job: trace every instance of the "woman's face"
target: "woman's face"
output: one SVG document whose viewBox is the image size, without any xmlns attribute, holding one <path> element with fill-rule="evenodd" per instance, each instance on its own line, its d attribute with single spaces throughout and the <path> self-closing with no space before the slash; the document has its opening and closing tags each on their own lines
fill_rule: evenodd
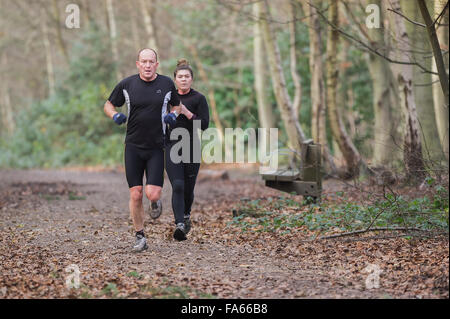
<svg viewBox="0 0 450 319">
<path fill-rule="evenodd" d="M 188 91 L 191 87 L 193 80 L 193 79 L 189 70 L 179 70 L 176 75 L 175 79 L 175 83 L 178 89 L 182 91 Z"/>
</svg>

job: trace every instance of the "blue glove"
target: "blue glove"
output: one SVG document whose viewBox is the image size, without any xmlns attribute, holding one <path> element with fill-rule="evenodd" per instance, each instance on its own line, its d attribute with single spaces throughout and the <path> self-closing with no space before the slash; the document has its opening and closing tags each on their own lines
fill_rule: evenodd
<svg viewBox="0 0 450 319">
<path fill-rule="evenodd" d="M 176 112 L 172 112 L 166 115 L 165 114 L 164 121 L 165 123 L 170 125 L 171 127 L 175 126 L 176 122 L 177 116 Z"/>
<path fill-rule="evenodd" d="M 113 120 L 114 120 L 116 124 L 120 125 L 126 122 L 127 117 L 122 113 L 117 113 L 113 116 Z"/>
</svg>

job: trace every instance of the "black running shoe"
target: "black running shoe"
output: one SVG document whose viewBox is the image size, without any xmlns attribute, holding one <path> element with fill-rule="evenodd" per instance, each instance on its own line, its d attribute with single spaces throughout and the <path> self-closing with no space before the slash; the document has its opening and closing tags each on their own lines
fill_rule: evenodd
<svg viewBox="0 0 450 319">
<path fill-rule="evenodd" d="M 177 241 L 182 241 L 187 239 L 186 234 L 185 228 L 185 224 L 183 223 L 178 223 L 176 226 L 176 228 L 173 235 L 174 239 L 179 240 Z"/>
<path fill-rule="evenodd" d="M 186 236 L 189 232 L 191 228 L 191 222 L 190 215 L 186 215 L 184 216 L 185 230 L 185 231 Z"/>
</svg>

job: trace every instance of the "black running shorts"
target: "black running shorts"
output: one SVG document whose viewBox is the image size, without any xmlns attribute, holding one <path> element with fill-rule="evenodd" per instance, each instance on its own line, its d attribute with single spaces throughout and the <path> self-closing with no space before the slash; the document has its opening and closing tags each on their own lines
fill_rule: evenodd
<svg viewBox="0 0 450 319">
<path fill-rule="evenodd" d="M 125 168 L 127 181 L 130 188 L 136 186 L 143 186 L 143 175 L 145 170 L 146 176 L 146 184 L 149 185 L 163 186 L 164 160 L 164 153 L 163 149 L 147 149 L 139 148 L 131 144 L 125 144 Z"/>
</svg>

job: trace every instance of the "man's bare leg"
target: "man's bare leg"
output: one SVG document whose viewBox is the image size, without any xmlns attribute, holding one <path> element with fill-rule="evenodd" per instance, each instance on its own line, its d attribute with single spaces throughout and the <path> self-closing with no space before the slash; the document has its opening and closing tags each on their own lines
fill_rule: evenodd
<svg viewBox="0 0 450 319">
<path fill-rule="evenodd" d="M 142 200 L 143 194 L 143 186 L 136 186 L 130 188 L 130 202 L 129 200 L 130 215 L 136 232 L 142 231 L 144 228 L 144 212 Z"/>
<path fill-rule="evenodd" d="M 146 195 L 150 202 L 149 213 L 152 218 L 155 219 L 159 217 L 162 211 L 162 206 L 160 201 L 159 200 L 161 196 L 162 188 L 162 187 L 154 185 L 146 185 L 145 187 L 145 191 Z M 151 204 L 154 203 L 153 205 Z"/>
<path fill-rule="evenodd" d="M 154 185 L 146 185 L 145 188 L 145 192 L 147 197 L 150 201 L 155 202 L 160 199 L 162 190 L 162 187 Z"/>
</svg>

